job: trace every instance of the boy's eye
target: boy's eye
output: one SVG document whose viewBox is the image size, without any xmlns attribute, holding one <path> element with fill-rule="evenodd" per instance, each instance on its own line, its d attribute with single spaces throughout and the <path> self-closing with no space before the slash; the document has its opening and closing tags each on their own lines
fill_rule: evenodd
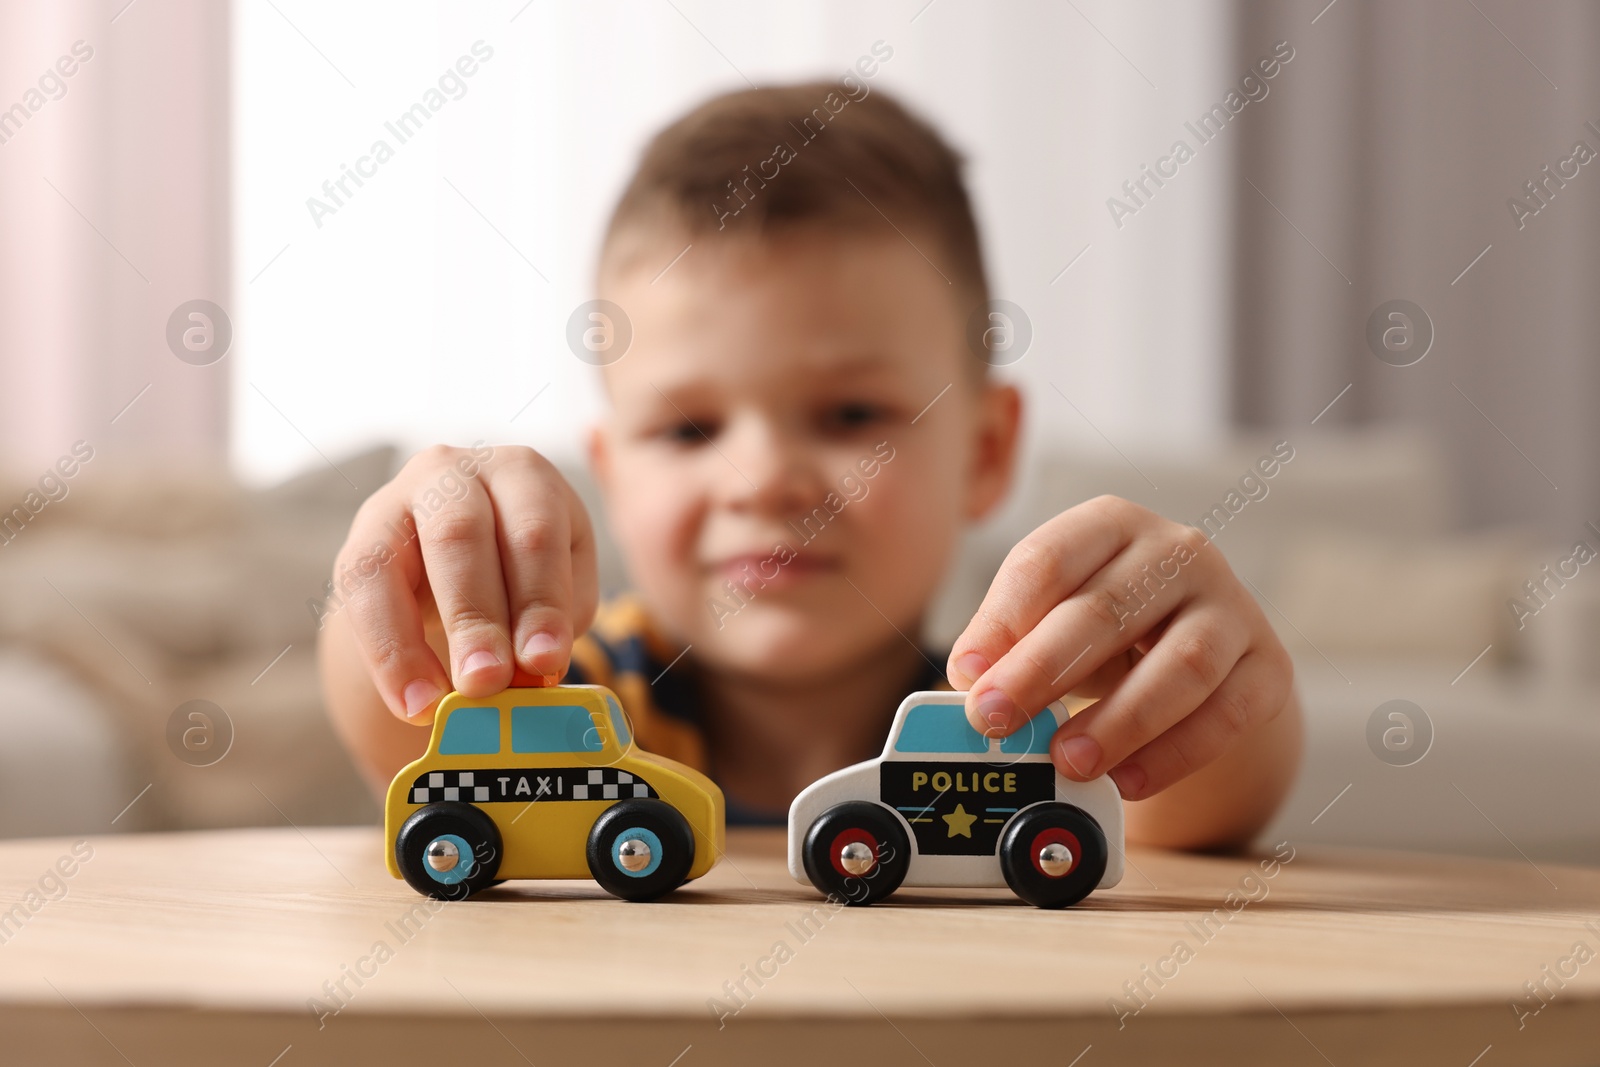
<svg viewBox="0 0 1600 1067">
<path fill-rule="evenodd" d="M 831 426 L 842 429 L 851 429 L 870 425 L 882 419 L 884 415 L 883 409 L 876 405 L 858 402 L 851 402 L 836 406 L 829 411 L 825 420 Z"/>
<path fill-rule="evenodd" d="M 699 444 L 706 440 L 707 436 L 714 433 L 714 429 L 706 426 L 685 421 L 670 426 L 661 432 L 661 437 L 667 442 L 678 445 L 690 445 Z"/>
</svg>

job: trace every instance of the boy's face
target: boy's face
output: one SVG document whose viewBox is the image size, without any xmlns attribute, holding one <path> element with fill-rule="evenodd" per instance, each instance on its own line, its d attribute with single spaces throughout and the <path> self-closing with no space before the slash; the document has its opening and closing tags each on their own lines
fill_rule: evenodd
<svg viewBox="0 0 1600 1067">
<path fill-rule="evenodd" d="M 964 339 L 967 311 L 948 282 L 902 237 L 858 238 L 814 231 L 755 241 L 699 236 L 688 253 L 659 278 L 660 265 L 610 272 L 601 293 L 624 308 L 635 330 L 629 352 L 605 371 L 613 411 L 591 438 L 591 457 L 605 496 L 611 528 L 647 607 L 706 664 L 770 680 L 804 680 L 857 662 L 904 638 L 914 640 L 965 523 L 993 507 L 1009 481 L 1018 417 L 1016 391 L 978 381 Z M 661 265 L 676 253 L 663 242 Z"/>
</svg>

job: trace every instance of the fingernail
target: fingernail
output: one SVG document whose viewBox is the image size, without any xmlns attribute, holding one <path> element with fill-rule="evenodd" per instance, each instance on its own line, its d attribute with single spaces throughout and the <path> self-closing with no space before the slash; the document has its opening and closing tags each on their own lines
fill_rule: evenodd
<svg viewBox="0 0 1600 1067">
<path fill-rule="evenodd" d="M 1145 772 L 1137 764 L 1124 764 L 1110 771 L 1108 775 L 1116 785 L 1124 798 L 1132 799 L 1142 791 L 1147 780 Z"/>
<path fill-rule="evenodd" d="M 974 652 L 968 652 L 958 657 L 954 665 L 957 671 L 964 675 L 969 686 L 990 669 L 991 665 L 982 655 Z"/>
<path fill-rule="evenodd" d="M 545 631 L 539 631 L 529 636 L 522 648 L 522 655 L 529 658 L 558 649 L 560 645 L 559 639 L 554 635 Z"/>
<path fill-rule="evenodd" d="M 980 718 L 989 731 L 1000 733 L 1007 731 L 1016 713 L 1016 705 L 1000 690 L 991 690 L 983 695 L 978 701 L 977 710 Z"/>
<path fill-rule="evenodd" d="M 1084 779 L 1092 778 L 1096 766 L 1102 757 L 1101 749 L 1097 742 L 1088 736 L 1078 735 L 1067 739 L 1060 744 L 1059 749 L 1064 760 L 1074 772 Z"/>
<path fill-rule="evenodd" d="M 433 704 L 442 691 L 435 683 L 420 678 L 408 684 L 402 689 L 407 718 L 414 718 Z"/>
<path fill-rule="evenodd" d="M 462 674 L 469 674 L 483 670 L 492 669 L 500 665 L 500 660 L 498 656 L 491 652 L 483 650 L 471 654 L 464 662 L 462 668 Z"/>
</svg>

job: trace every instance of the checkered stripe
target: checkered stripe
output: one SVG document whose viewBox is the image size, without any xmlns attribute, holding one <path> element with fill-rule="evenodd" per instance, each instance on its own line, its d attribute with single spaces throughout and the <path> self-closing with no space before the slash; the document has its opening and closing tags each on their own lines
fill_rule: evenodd
<svg viewBox="0 0 1600 1067">
<path fill-rule="evenodd" d="M 412 790 L 412 802 L 422 804 L 438 801 L 463 801 L 488 802 L 490 798 L 490 787 L 486 784 L 478 784 L 475 777 L 481 772 L 469 771 L 429 772 L 418 779 Z"/>
<path fill-rule="evenodd" d="M 411 803 L 422 804 L 445 801 L 459 801 L 476 803 L 578 800 L 612 800 L 630 798 L 659 798 L 649 783 L 631 773 L 614 768 L 569 768 L 500 769 L 467 771 L 437 771 L 424 773 L 414 781 L 410 797 Z M 535 783 L 535 791 L 519 790 L 511 782 Z"/>
<path fill-rule="evenodd" d="M 630 773 L 610 768 L 588 769 L 585 781 L 572 784 L 569 797 L 574 800 L 596 799 L 649 798 L 655 795 L 647 784 Z"/>
</svg>

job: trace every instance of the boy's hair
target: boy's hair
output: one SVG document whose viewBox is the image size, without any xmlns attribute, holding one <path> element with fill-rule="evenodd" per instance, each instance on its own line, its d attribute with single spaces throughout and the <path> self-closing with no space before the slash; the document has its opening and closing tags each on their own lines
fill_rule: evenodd
<svg viewBox="0 0 1600 1067">
<path fill-rule="evenodd" d="M 609 222 L 602 250 L 602 267 L 621 251 L 619 236 L 675 225 L 689 235 L 732 233 L 762 235 L 796 228 L 827 227 L 846 231 L 862 226 L 905 237 L 959 293 L 958 300 L 975 309 L 990 299 L 977 228 L 962 176 L 963 159 L 934 129 L 881 90 L 870 90 L 864 82 L 817 82 L 743 90 L 711 98 L 658 133 L 649 143 Z"/>
</svg>

